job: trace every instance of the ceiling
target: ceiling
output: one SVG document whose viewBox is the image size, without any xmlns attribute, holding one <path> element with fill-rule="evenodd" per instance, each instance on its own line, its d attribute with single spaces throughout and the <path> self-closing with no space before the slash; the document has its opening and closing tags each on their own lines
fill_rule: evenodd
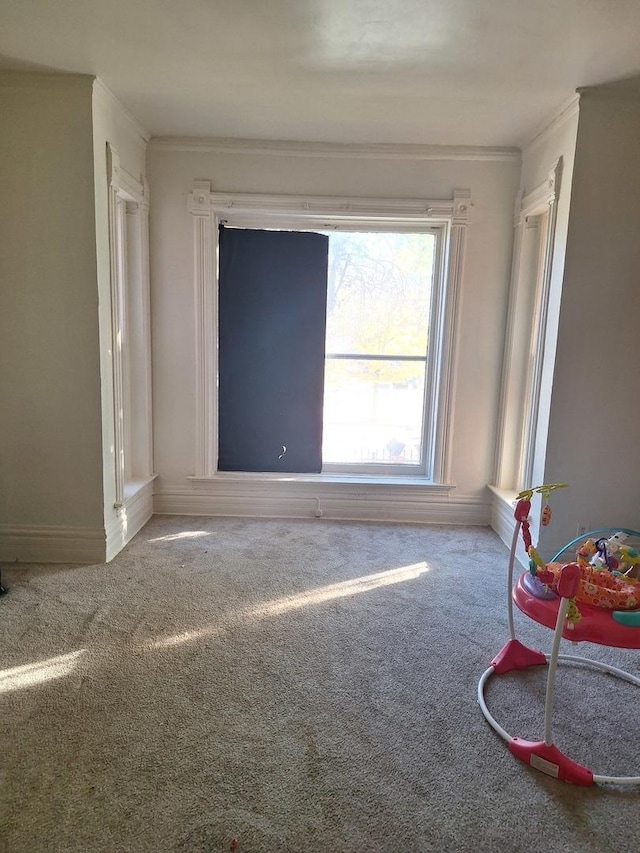
<svg viewBox="0 0 640 853">
<path fill-rule="evenodd" d="M 0 68 L 43 68 L 97 75 L 153 136 L 208 136 L 352 143 L 394 143 L 508 146 L 521 144 L 579 88 L 640 74 L 640 0 L 311 0 L 21 0 L 0 0 Z"/>
</svg>

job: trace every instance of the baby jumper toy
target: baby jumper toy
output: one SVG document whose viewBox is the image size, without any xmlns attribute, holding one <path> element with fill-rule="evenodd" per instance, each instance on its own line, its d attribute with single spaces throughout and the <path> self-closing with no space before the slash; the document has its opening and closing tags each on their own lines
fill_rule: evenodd
<svg viewBox="0 0 640 853">
<path fill-rule="evenodd" d="M 566 484 L 550 484 L 523 491 L 518 496 L 514 514 L 516 522 L 510 552 L 507 581 L 507 601 L 510 638 L 480 678 L 477 696 L 483 715 L 517 758 L 552 777 L 579 785 L 605 784 L 639 785 L 640 777 L 598 775 L 569 758 L 554 745 L 552 738 L 552 716 L 557 662 L 574 662 L 605 672 L 640 687 L 640 678 L 607 664 L 579 656 L 558 654 L 562 637 L 574 642 L 583 641 L 621 648 L 640 649 L 640 548 L 634 546 L 640 538 L 640 532 L 623 529 L 600 529 L 586 533 L 565 545 L 548 564 L 544 563 L 532 543 L 529 525 L 529 514 L 534 493 L 541 493 L 544 504 L 541 520 L 543 525 L 548 524 L 552 514 L 548 505 L 549 494 Z M 501 675 L 512 670 L 548 664 L 548 671 L 544 718 L 544 741 L 530 741 L 510 735 L 495 719 L 488 709 L 484 694 L 486 682 L 494 675 Z M 520 610 L 535 621 L 554 630 L 551 655 L 527 648 L 516 639 L 513 614 L 514 600 Z M 530 570 L 523 572 L 514 586 L 513 573 L 519 533 L 530 560 Z M 567 562 L 560 559 L 574 548 L 574 560 Z"/>
</svg>

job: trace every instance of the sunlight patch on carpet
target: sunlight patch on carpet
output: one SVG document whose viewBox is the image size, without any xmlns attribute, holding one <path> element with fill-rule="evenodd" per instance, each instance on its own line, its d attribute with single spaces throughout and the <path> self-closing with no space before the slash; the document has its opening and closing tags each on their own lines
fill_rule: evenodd
<svg viewBox="0 0 640 853">
<path fill-rule="evenodd" d="M 209 531 L 184 531 L 180 532 L 146 540 L 150 543 L 163 542 L 170 542 L 185 539 L 195 539 L 211 535 Z"/>
<path fill-rule="evenodd" d="M 346 597 L 394 584 L 417 578 L 429 569 L 427 563 L 423 561 L 418 563 L 325 586 L 261 604 L 250 612 L 251 616 L 258 618 L 265 616 L 277 615 L 295 609 L 320 603 L 338 598 Z"/>
<path fill-rule="evenodd" d="M 289 611 L 326 602 L 334 599 L 347 597 L 379 588 L 415 579 L 429 570 L 428 564 L 424 561 L 417 563 L 317 588 L 263 603 L 251 609 L 235 612 L 233 619 L 234 626 L 243 621 L 248 622 L 285 613 Z M 175 647 L 189 642 L 223 635 L 228 627 L 224 625 L 216 625 L 182 632 L 144 644 L 143 651 Z"/>
<path fill-rule="evenodd" d="M 0 693 L 16 690 L 52 680 L 69 674 L 75 669 L 80 658 L 86 650 L 82 649 L 64 655 L 17 667 L 0 671 Z"/>
</svg>

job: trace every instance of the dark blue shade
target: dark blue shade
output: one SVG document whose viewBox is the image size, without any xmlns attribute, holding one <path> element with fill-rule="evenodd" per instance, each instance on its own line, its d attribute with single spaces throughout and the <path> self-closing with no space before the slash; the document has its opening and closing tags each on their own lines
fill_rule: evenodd
<svg viewBox="0 0 640 853">
<path fill-rule="evenodd" d="M 221 228 L 219 247 L 219 471 L 319 473 L 322 466 L 322 429 L 328 250 L 328 237 L 315 233 Z"/>
</svg>

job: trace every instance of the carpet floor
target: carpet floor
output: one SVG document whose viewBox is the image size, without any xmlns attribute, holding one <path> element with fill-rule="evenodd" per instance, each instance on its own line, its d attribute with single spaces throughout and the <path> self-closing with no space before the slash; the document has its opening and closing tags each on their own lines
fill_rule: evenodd
<svg viewBox="0 0 640 853">
<path fill-rule="evenodd" d="M 640 791 L 609 787 L 580 788 L 557 781 L 518 762 L 486 722 L 476 702 L 477 680 L 508 637 L 505 597 L 507 550 L 490 529 L 340 522 L 155 516 L 111 564 L 87 566 L 5 565 L 2 577 L 10 592 L 0 602 L 0 850 L 12 853 L 165 853 L 206 853 L 236 848 L 237 853 L 407 851 L 542 851 L 638 853 Z M 554 720 L 555 744 L 599 774 L 640 774 L 636 687 L 603 674 L 568 664 L 559 668 Z M 542 739 L 545 667 L 492 679 L 487 688 L 488 704 L 506 730 L 524 737 Z M 600 659 L 638 674 L 638 653 L 585 645 L 562 650 Z M 521 641 L 548 652 L 552 634 L 515 612 Z"/>
</svg>

